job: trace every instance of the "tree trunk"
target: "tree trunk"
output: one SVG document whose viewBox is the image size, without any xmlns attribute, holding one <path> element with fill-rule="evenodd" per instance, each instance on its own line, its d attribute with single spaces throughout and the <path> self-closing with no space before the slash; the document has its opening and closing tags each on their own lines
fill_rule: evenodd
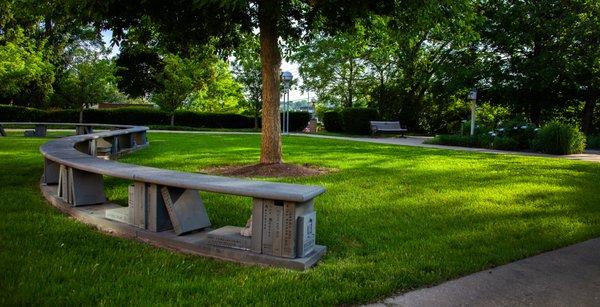
<svg viewBox="0 0 600 307">
<path fill-rule="evenodd" d="M 354 94 L 353 96 L 354 90 L 353 78 L 354 76 L 354 60 L 352 59 L 351 58 L 349 62 L 350 64 L 350 69 L 348 83 L 348 90 L 349 88 L 348 97 L 348 108 L 352 108 L 353 106 Z"/>
<path fill-rule="evenodd" d="M 80 109 L 79 114 L 79 123 L 83 123 L 83 109 L 84 111 L 83 105 Z"/>
<path fill-rule="evenodd" d="M 174 118 L 174 113 L 172 113 L 170 117 L 170 126 L 174 126 L 174 121 L 175 123 Z"/>
<path fill-rule="evenodd" d="M 282 155 L 280 129 L 280 116 L 279 112 L 280 96 L 279 88 L 280 84 L 280 72 L 281 58 L 278 46 L 278 33 L 277 24 L 280 13 L 279 2 L 276 0 L 260 0 L 258 6 L 258 14 L 260 34 L 260 42 L 261 48 L 260 55 L 262 70 L 262 106 L 263 114 L 261 140 L 261 148 L 260 163 L 265 164 L 273 164 L 282 163 Z"/>
<path fill-rule="evenodd" d="M 586 100 L 582 115 L 582 119 L 581 123 L 582 131 L 587 134 L 591 134 L 593 131 L 592 122 L 594 111 L 595 105 L 596 103 L 594 99 L 588 98 Z"/>
</svg>

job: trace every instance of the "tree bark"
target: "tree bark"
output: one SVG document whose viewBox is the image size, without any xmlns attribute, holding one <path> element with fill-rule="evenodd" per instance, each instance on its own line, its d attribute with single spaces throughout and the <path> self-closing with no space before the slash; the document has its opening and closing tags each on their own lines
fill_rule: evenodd
<svg viewBox="0 0 600 307">
<path fill-rule="evenodd" d="M 170 126 L 174 126 L 174 121 L 175 123 L 174 118 L 174 113 L 172 113 L 170 117 Z"/>
<path fill-rule="evenodd" d="M 82 105 L 79 111 L 79 123 L 83 123 L 83 112 L 84 108 Z"/>
<path fill-rule="evenodd" d="M 261 146 L 260 163 L 265 164 L 273 164 L 282 163 L 282 149 L 280 131 L 280 116 L 279 112 L 280 96 L 280 73 L 281 57 L 278 45 L 278 28 L 277 24 L 280 13 L 279 1 L 275 0 L 260 0 L 258 6 L 258 14 L 261 46 L 260 55 L 262 70 L 262 108 L 263 114 L 261 138 Z"/>
<path fill-rule="evenodd" d="M 588 98 L 586 100 L 582 115 L 582 119 L 581 123 L 582 131 L 587 134 L 591 134 L 593 131 L 592 126 L 592 122 L 594 111 L 596 101 L 593 99 Z"/>
</svg>

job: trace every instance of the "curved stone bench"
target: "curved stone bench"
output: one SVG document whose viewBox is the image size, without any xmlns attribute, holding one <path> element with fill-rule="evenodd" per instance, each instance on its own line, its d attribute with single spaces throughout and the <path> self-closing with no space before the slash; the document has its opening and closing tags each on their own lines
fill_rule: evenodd
<svg viewBox="0 0 600 307">
<path fill-rule="evenodd" d="M 41 188 L 46 199 L 63 211 L 81 220 L 105 231 L 151 243 L 160 246 L 206 256 L 246 263 L 281 266 L 296 269 L 305 269 L 315 264 L 326 251 L 326 247 L 315 244 L 316 222 L 313 199 L 325 191 L 322 187 L 260 181 L 182 172 L 122 163 L 97 157 L 99 146 L 110 147 L 110 158 L 148 146 L 146 137 L 147 127 L 117 125 L 52 123 L 0 123 L 4 124 L 49 125 L 72 125 L 78 127 L 77 133 L 93 132 L 93 127 L 109 128 L 114 130 L 70 136 L 50 141 L 39 147 L 45 162 Z M 253 197 L 251 228 L 228 226 L 213 230 L 199 191 Z M 134 181 L 129 188 L 129 207 L 122 207 L 108 202 L 104 192 L 103 175 Z M 241 235 L 244 229 L 250 236 Z"/>
</svg>

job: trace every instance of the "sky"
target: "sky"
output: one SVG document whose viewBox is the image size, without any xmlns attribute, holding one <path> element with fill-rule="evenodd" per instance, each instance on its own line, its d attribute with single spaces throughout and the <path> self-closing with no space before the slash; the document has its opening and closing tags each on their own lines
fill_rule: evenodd
<svg viewBox="0 0 600 307">
<path fill-rule="evenodd" d="M 299 66 L 296 62 L 288 62 L 284 59 L 282 61 L 281 70 L 291 72 L 294 77 L 294 79 L 299 78 L 299 74 L 298 70 Z M 304 92 L 303 94 L 298 88 L 293 88 L 290 92 L 290 99 L 291 101 L 308 98 L 308 93 Z M 108 30 L 104 30 L 102 33 L 102 38 L 104 43 L 106 47 L 111 48 L 111 43 L 112 31 Z M 110 57 L 114 57 L 118 55 L 119 51 L 119 46 L 112 46 Z M 313 91 L 310 94 L 311 99 L 315 97 Z M 302 80 L 299 80 L 298 85 L 302 85 Z"/>
</svg>

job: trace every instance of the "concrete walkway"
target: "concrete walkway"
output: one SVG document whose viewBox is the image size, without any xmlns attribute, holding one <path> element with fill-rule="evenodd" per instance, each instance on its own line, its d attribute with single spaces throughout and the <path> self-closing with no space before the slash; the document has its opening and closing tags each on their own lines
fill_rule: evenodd
<svg viewBox="0 0 600 307">
<path fill-rule="evenodd" d="M 398 295 L 368 306 L 600 306 L 600 237 L 567 247 L 528 258 L 492 269 L 476 273 L 429 288 L 422 289 Z"/>
</svg>

